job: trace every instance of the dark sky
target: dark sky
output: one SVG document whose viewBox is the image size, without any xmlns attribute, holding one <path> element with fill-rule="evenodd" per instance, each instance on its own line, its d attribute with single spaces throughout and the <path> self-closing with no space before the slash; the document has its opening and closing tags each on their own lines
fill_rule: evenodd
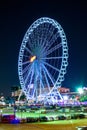
<svg viewBox="0 0 87 130">
<path fill-rule="evenodd" d="M 3 92 L 7 96 L 10 92 L 10 87 L 14 85 L 19 85 L 18 72 L 18 67 L 17 69 L 18 63 L 18 56 L 21 43 L 24 35 L 27 30 L 32 23 L 37 19 L 44 16 L 52 18 L 56 20 L 60 23 L 64 30 L 67 38 L 69 49 L 69 64 L 67 69 L 67 73 L 65 76 L 65 80 L 62 85 L 62 86 L 69 87 L 72 89 L 70 90 L 75 90 L 76 86 L 83 84 L 85 86 L 87 86 L 87 5 L 85 1 L 86 0 L 80 1 L 75 1 L 75 2 L 71 0 L 70 1 L 60 0 L 61 1 L 55 0 L 51 1 L 47 0 L 36 0 L 27 0 L 30 2 L 20 0 L 19 2 L 15 1 L 0 2 L 0 93 Z"/>
</svg>

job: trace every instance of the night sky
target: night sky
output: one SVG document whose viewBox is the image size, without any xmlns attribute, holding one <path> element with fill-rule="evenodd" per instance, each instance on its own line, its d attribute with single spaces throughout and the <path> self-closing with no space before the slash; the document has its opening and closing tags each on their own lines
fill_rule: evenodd
<svg viewBox="0 0 87 130">
<path fill-rule="evenodd" d="M 87 86 L 87 5 L 85 1 L 78 1 L 73 2 L 73 0 L 67 1 L 59 0 L 62 2 L 58 2 L 58 0 L 51 1 L 47 0 L 36 0 L 27 0 L 30 2 L 24 1 L 18 1 L 20 2 L 14 1 L 15 2 L 10 1 L 6 2 L 1 2 L 0 0 L 0 94 L 2 91 L 5 95 L 9 95 L 11 86 L 16 85 L 21 85 L 19 84 L 18 73 L 18 56 L 21 43 L 24 35 L 27 30 L 32 23 L 36 20 L 41 17 L 49 17 L 54 19 L 60 23 L 64 30 L 67 38 L 69 49 L 69 64 L 67 68 L 67 73 L 65 76 L 65 80 L 62 84 L 62 86 L 66 87 L 71 88 L 72 91 L 74 91 L 76 87 L 80 85 Z"/>
</svg>

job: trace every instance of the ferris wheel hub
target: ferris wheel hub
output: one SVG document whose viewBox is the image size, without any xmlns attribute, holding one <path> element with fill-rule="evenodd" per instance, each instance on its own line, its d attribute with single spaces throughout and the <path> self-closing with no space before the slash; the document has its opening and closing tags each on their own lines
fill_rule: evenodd
<svg viewBox="0 0 87 130">
<path fill-rule="evenodd" d="M 36 58 L 36 56 L 32 56 L 30 59 L 30 62 L 33 62 Z"/>
</svg>

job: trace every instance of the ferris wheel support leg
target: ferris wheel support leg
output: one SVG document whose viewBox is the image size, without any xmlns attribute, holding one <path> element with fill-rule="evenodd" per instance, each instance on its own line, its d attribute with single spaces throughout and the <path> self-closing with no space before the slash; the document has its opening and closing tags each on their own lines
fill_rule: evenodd
<svg viewBox="0 0 87 130">
<path fill-rule="evenodd" d="M 59 91 L 58 90 L 58 94 L 61 99 L 62 101 L 63 99 Z"/>
<path fill-rule="evenodd" d="M 21 89 L 21 91 L 19 95 L 18 100 L 19 102 L 21 96 L 23 92 Z"/>
</svg>

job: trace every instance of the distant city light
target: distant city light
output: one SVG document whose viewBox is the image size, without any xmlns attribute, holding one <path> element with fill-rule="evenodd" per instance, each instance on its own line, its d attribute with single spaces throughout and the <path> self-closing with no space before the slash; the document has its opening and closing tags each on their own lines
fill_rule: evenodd
<svg viewBox="0 0 87 130">
<path fill-rule="evenodd" d="M 84 90 L 87 90 L 87 87 L 83 87 Z"/>
<path fill-rule="evenodd" d="M 79 88 L 77 89 L 80 94 L 83 94 L 83 88 Z"/>
</svg>

